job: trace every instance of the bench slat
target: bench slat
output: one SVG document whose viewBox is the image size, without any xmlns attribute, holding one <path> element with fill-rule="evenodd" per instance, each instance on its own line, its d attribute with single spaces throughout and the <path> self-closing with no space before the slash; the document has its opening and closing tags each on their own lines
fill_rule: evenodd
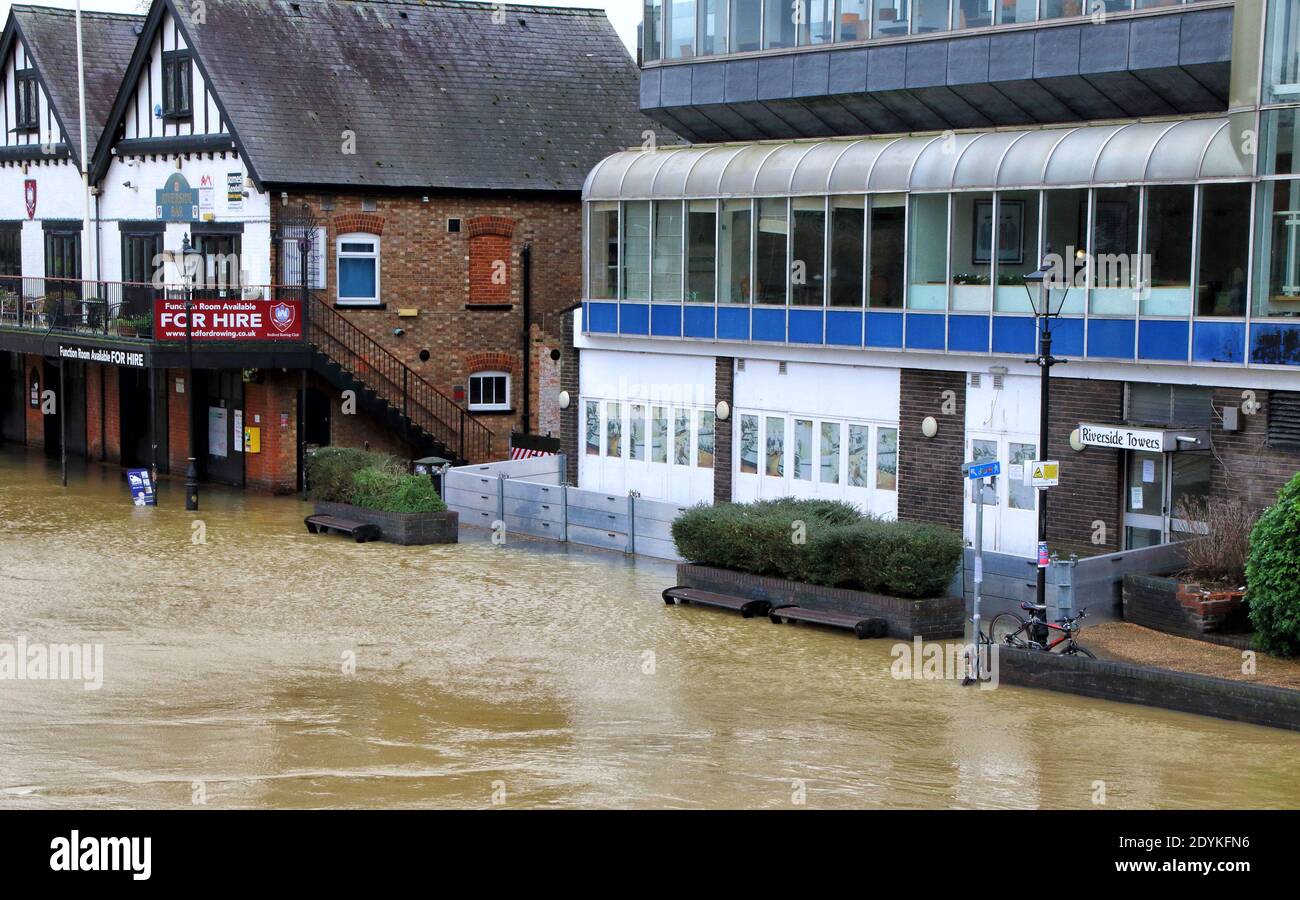
<svg viewBox="0 0 1300 900">
<path fill-rule="evenodd" d="M 854 631 L 858 638 L 885 636 L 887 632 L 887 623 L 882 619 L 829 611 L 804 608 L 796 606 L 780 606 L 770 609 L 769 620 L 775 624 L 802 622 Z"/>
<path fill-rule="evenodd" d="M 739 611 L 745 618 L 767 614 L 772 605 L 767 601 L 756 600 L 728 595 L 682 586 L 674 586 L 663 591 L 662 595 L 667 606 L 675 603 L 700 605 Z"/>
</svg>

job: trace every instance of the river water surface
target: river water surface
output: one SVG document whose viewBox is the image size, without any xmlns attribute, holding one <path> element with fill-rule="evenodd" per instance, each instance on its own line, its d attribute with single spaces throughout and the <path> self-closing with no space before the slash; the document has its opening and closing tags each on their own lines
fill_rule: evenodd
<svg viewBox="0 0 1300 900">
<path fill-rule="evenodd" d="M 205 488 L 198 514 L 185 513 L 179 484 L 164 483 L 157 509 L 133 509 L 117 468 L 74 469 L 65 490 L 53 465 L 34 453 L 0 450 L 0 642 L 103 644 L 103 687 L 89 692 L 79 682 L 0 680 L 0 807 L 430 807 L 791 807 L 1088 807 L 1103 795 L 1107 807 L 1300 807 L 1300 734 L 1033 690 L 963 688 L 951 681 L 899 681 L 889 675 L 891 641 L 861 641 L 836 633 L 661 603 L 659 591 L 674 582 L 672 566 L 520 539 L 495 547 L 483 531 L 465 528 L 459 545 L 413 548 L 308 535 L 301 520 L 311 510 L 299 501 Z M 195 518 L 204 524 L 206 543 L 193 543 Z"/>
</svg>

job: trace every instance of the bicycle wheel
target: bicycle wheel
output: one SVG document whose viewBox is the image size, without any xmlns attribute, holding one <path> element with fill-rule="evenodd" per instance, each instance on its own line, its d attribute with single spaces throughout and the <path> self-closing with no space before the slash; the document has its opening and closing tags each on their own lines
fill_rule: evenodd
<svg viewBox="0 0 1300 900">
<path fill-rule="evenodd" d="M 1095 653 L 1080 645 L 1076 644 L 1063 651 L 1062 655 L 1076 655 L 1085 657 L 1089 659 L 1096 659 Z"/>
<path fill-rule="evenodd" d="M 989 636 L 992 643 L 996 645 L 1006 644 L 1015 647 L 1025 648 L 1028 644 L 1024 632 L 1026 621 L 1014 612 L 1003 612 L 993 618 L 989 626 Z"/>
</svg>

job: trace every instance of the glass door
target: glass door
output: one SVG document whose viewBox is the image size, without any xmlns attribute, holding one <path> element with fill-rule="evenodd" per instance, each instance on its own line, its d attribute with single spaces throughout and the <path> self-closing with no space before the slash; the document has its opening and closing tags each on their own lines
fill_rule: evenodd
<svg viewBox="0 0 1300 900">
<path fill-rule="evenodd" d="M 1189 535 L 1204 532 L 1204 524 L 1196 518 L 1203 514 L 1209 495 L 1211 472 L 1211 456 L 1209 451 L 1185 451 L 1166 453 L 1128 451 L 1126 455 L 1126 473 L 1124 507 L 1125 549 L 1137 549 L 1184 538 Z"/>
</svg>

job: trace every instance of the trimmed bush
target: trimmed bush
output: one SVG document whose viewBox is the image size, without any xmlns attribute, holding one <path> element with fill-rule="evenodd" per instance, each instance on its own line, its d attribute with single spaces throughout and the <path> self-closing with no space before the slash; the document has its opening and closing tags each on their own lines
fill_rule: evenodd
<svg viewBox="0 0 1300 900">
<path fill-rule="evenodd" d="M 446 506 L 435 490 L 429 476 L 404 474 L 374 467 L 359 470 L 353 477 L 352 504 L 363 508 L 399 513 L 438 512 L 445 510 Z"/>
<path fill-rule="evenodd" d="M 1300 656 L 1300 473 L 1296 473 L 1280 492 L 1277 502 L 1260 515 L 1251 532 L 1249 553 L 1246 565 L 1247 600 L 1250 618 L 1255 629 L 1257 646 L 1266 652 L 1281 656 Z"/>
<path fill-rule="evenodd" d="M 315 500 L 346 503 L 353 503 L 354 477 L 360 471 L 370 468 L 401 475 L 405 470 L 403 465 L 395 458 L 389 455 L 348 447 L 323 447 L 311 453 L 307 458 L 305 467 L 309 498 Z"/>
<path fill-rule="evenodd" d="M 813 584 L 851 588 L 905 598 L 924 598 L 942 595 L 954 577 L 962 557 L 962 541 L 956 534 L 934 525 L 887 521 L 860 514 L 853 506 L 836 501 L 784 499 L 746 504 L 701 505 L 689 509 L 673 523 L 672 530 L 678 552 L 692 563 Z"/>
</svg>

